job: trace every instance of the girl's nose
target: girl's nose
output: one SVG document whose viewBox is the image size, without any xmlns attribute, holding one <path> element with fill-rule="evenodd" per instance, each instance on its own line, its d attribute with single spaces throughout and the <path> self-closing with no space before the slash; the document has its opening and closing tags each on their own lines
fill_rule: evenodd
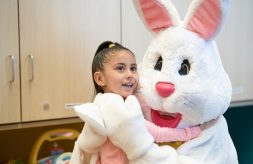
<svg viewBox="0 0 253 164">
<path fill-rule="evenodd" d="M 156 90 L 161 97 L 167 97 L 171 95 L 174 91 L 175 90 L 174 85 L 174 84 L 166 82 L 159 82 L 157 83 L 156 84 Z"/>
<path fill-rule="evenodd" d="M 133 72 L 131 70 L 127 70 L 126 75 L 127 78 L 132 77 L 133 77 Z"/>
</svg>

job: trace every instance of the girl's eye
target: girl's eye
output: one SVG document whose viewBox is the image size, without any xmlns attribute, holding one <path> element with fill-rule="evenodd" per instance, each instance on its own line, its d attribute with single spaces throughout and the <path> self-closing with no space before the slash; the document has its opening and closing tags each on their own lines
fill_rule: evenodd
<svg viewBox="0 0 253 164">
<path fill-rule="evenodd" d="M 133 72 L 136 72 L 137 71 L 137 67 L 136 66 L 132 66 L 134 67 L 131 67 L 131 71 Z"/>
<path fill-rule="evenodd" d="M 180 75 L 184 76 L 182 75 L 188 75 L 190 70 L 190 66 L 189 61 L 185 59 L 186 60 L 183 60 L 182 64 L 181 62 L 181 67 L 179 71 L 178 71 Z"/>
<path fill-rule="evenodd" d="M 161 71 L 163 63 L 163 60 L 161 56 L 160 56 L 157 61 L 155 66 L 154 67 L 155 70 Z"/>
<path fill-rule="evenodd" d="M 118 66 L 117 65 L 116 70 L 123 71 L 124 71 L 124 66 Z"/>
</svg>

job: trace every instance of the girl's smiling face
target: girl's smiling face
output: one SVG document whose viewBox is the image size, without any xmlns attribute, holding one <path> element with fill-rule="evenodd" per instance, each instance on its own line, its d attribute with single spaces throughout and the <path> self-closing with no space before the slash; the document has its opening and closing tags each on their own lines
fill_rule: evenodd
<svg viewBox="0 0 253 164">
<path fill-rule="evenodd" d="M 94 73 L 94 78 L 98 85 L 102 86 L 103 89 L 105 93 L 109 92 L 118 94 L 125 98 L 134 93 L 134 92 L 137 88 L 139 78 L 137 70 L 137 66 L 136 61 L 134 55 L 130 52 L 125 50 L 122 50 L 112 53 L 107 61 L 103 63 L 104 68 L 103 71 L 98 71 Z"/>
</svg>

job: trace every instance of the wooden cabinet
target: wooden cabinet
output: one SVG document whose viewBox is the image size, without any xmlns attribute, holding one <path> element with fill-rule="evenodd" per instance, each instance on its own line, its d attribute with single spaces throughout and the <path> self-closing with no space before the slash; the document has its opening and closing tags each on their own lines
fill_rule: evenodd
<svg viewBox="0 0 253 164">
<path fill-rule="evenodd" d="M 13 7 L 13 12 L 2 16 L 1 14 L 1 44 L 7 40 L 2 38 L 2 32 L 7 39 L 16 33 L 16 38 L 12 38 L 11 44 L 16 43 L 17 52 L 13 53 L 7 51 L 3 53 L 1 47 L 1 62 L 5 62 L 5 76 L 9 75 L 8 55 L 13 54 L 17 55 L 15 58 L 17 72 L 15 78 L 17 98 L 21 100 L 21 107 L 18 101 L 12 100 L 4 101 L 8 110 L 10 104 L 14 104 L 18 106 L 15 113 L 21 114 L 21 122 L 44 120 L 72 117 L 76 116 L 72 109 L 66 108 L 66 105 L 73 103 L 82 103 L 92 100 L 93 92 L 91 73 L 91 63 L 97 47 L 103 40 L 111 40 L 120 42 L 120 1 L 116 0 L 108 0 L 104 1 L 96 0 L 18 0 L 19 9 Z M 3 109 L 2 104 L 2 97 L 6 97 L 10 94 L 10 90 L 14 89 L 14 84 L 9 82 L 9 78 L 2 76 L 5 82 L 0 81 L 1 87 L 5 89 L 1 94 L 1 113 Z M 2 29 L 9 30 L 9 25 L 2 24 L 2 19 L 6 19 L 14 12 L 16 17 L 13 24 L 16 28 L 14 33 L 7 34 Z M 2 6 L 3 1 L 1 0 L 1 13 L 9 11 Z M 20 68 L 20 81 L 18 78 L 18 68 Z M 18 23 L 19 22 L 19 38 L 17 33 Z M 20 117 L 18 114 L 16 121 L 20 122 Z M 17 53 L 20 48 L 20 60 Z M 17 19 L 18 11 L 19 11 L 19 21 Z M 5 88 L 9 85 L 11 89 Z M 0 118 L 2 122 L 2 112 Z M 11 3 L 7 0 L 5 3 Z M 18 40 L 20 44 L 18 48 Z M 4 46 L 5 49 L 9 46 Z"/>
<path fill-rule="evenodd" d="M 253 75 L 253 69 L 251 68 L 253 57 L 253 51 L 252 40 L 253 32 L 251 28 L 253 21 L 251 6 L 253 5 L 253 1 L 249 0 L 242 1 L 234 1 L 232 2 L 230 11 L 224 28 L 218 36 L 219 37 L 215 38 L 219 49 L 221 58 L 225 69 L 229 76 L 231 80 L 233 89 L 232 102 L 231 106 L 244 105 L 253 105 L 253 87 L 252 83 Z M 122 43 L 128 47 L 136 53 L 139 63 L 148 46 L 148 45 L 152 38 L 151 34 L 146 28 L 139 17 L 131 1 L 126 1 L 122 0 Z M 192 0 L 186 0 L 184 1 L 173 1 L 182 19 L 185 15 L 188 7 Z"/>
<path fill-rule="evenodd" d="M 19 68 L 19 52 L 18 29 L 18 8 L 16 0 L 1 0 L 0 3 L 0 124 L 18 122 L 20 121 L 20 89 Z"/>
<path fill-rule="evenodd" d="M 21 61 L 22 115 L 22 121 L 27 121 L 49 119 L 69 117 L 76 116 L 72 109 L 65 109 L 65 105 L 71 103 L 81 103 L 92 100 L 93 92 L 91 76 L 91 63 L 97 46 L 104 40 L 111 40 L 120 41 L 120 2 L 117 0 L 109 0 L 105 1 L 95 0 L 20 0 L 19 4 L 20 18 L 20 49 Z"/>
</svg>

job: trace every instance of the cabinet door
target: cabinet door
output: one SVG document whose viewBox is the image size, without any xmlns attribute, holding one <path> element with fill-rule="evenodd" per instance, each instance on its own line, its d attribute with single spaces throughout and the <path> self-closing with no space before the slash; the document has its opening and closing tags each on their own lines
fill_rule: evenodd
<svg viewBox="0 0 253 164">
<path fill-rule="evenodd" d="M 9 123 L 20 122 L 20 93 L 19 66 L 19 62 L 18 27 L 18 15 L 17 0 L 1 0 L 0 3 L 0 124 Z"/>
<path fill-rule="evenodd" d="M 20 9 L 20 36 L 21 58 L 21 67 L 22 71 L 21 75 L 22 89 L 22 121 L 27 121 L 51 119 L 71 117 L 76 116 L 72 109 L 65 108 L 66 104 L 77 103 L 83 103 L 92 100 L 94 91 L 93 88 L 91 70 L 91 63 L 97 47 L 102 41 L 107 40 L 120 41 L 120 1 L 118 0 L 33 0 L 19 0 Z"/>
</svg>

